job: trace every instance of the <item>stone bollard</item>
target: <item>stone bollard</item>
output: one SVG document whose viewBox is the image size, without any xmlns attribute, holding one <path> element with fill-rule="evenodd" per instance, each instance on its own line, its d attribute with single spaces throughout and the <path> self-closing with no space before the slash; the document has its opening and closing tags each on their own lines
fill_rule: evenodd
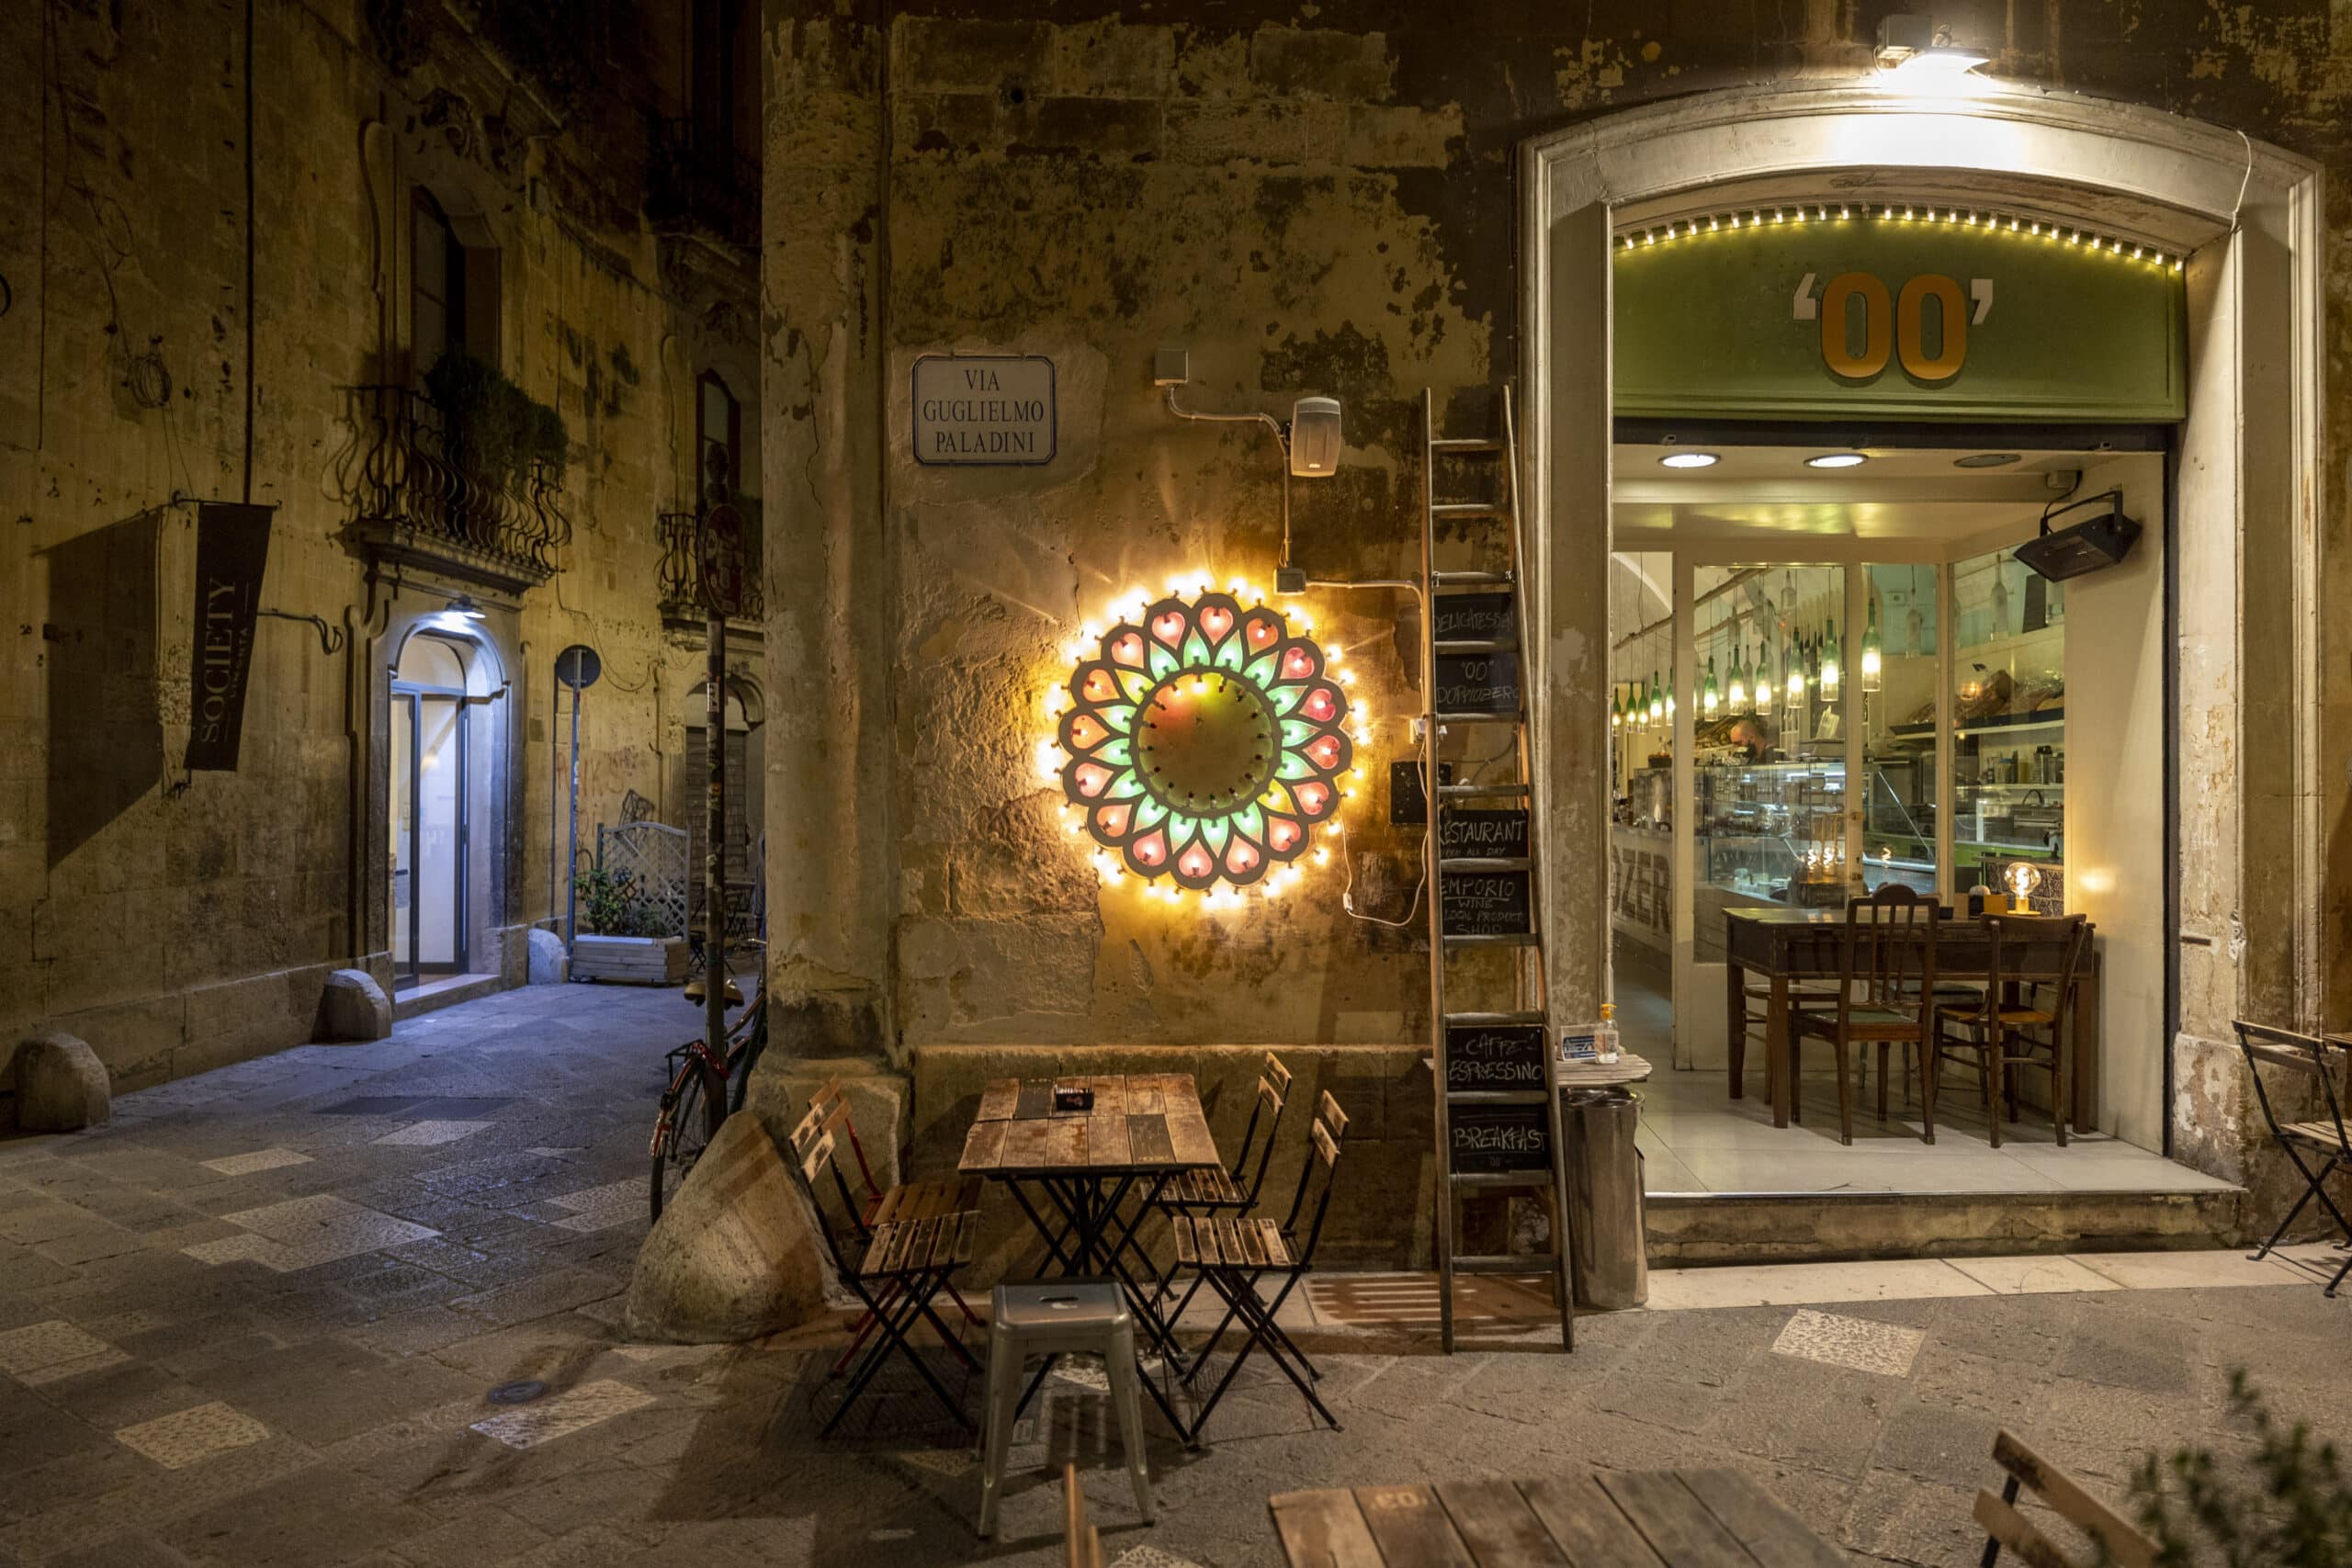
<svg viewBox="0 0 2352 1568">
<path fill-rule="evenodd" d="M 392 1005 L 372 976 L 362 969 L 341 969 L 329 975 L 320 1006 L 319 1039 L 323 1042 L 368 1042 L 390 1037 L 393 1026 Z"/>
<path fill-rule="evenodd" d="M 110 1118 L 110 1081 L 107 1069 L 85 1042 L 61 1031 L 47 1031 L 23 1040 L 14 1055 L 13 1066 L 17 1123 L 21 1130 L 34 1132 L 71 1132 L 104 1123 Z"/>
<path fill-rule="evenodd" d="M 569 960 L 562 939 L 557 932 L 534 927 L 528 933 L 528 958 L 527 981 L 529 985 L 560 984 L 567 981 Z"/>
<path fill-rule="evenodd" d="M 776 1145 L 755 1115 L 729 1115 L 677 1191 L 665 1201 L 661 1218 L 642 1245 L 627 1295 L 623 1330 L 633 1338 L 684 1343 L 738 1342 L 798 1325 L 825 1312 L 826 1261 L 807 1205 Z"/>
</svg>

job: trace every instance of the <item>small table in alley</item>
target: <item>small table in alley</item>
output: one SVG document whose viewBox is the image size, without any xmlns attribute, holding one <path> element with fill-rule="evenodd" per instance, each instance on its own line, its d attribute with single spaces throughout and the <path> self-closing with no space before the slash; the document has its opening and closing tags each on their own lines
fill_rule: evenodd
<svg viewBox="0 0 2352 1568">
<path fill-rule="evenodd" d="M 1847 1568 L 1849 1560 L 1747 1475 L 1727 1469 L 1602 1472 L 1519 1480 L 1490 1479 L 1298 1492 L 1274 1495 L 1269 1505 L 1286 1561 L 1295 1568 L 1500 1568 L 1504 1564 L 1565 1564 L 1574 1568 Z"/>
<path fill-rule="evenodd" d="M 1171 1329 L 1156 1310 L 1153 1272 L 1136 1244 L 1136 1232 L 1168 1182 L 1182 1172 L 1222 1165 L 1191 1073 L 1159 1073 L 992 1080 L 986 1086 L 959 1162 L 960 1173 L 1002 1180 L 1046 1247 L 1048 1266 L 1064 1278 L 1107 1274 L 1119 1280 L 1145 1331 L 1138 1343 L 1171 1349 Z M 1056 1086 L 1091 1088 L 1094 1100 L 1087 1110 L 1057 1111 Z M 1146 1376 L 1143 1384 L 1180 1432 L 1184 1429 L 1153 1380 Z M 1141 1283 L 1126 1261 L 1132 1256 L 1145 1264 Z"/>
</svg>

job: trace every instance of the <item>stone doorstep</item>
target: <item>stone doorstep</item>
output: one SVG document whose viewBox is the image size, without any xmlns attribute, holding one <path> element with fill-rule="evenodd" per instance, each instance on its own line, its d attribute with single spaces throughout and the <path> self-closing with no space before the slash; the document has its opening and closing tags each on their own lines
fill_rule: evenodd
<svg viewBox="0 0 2352 1568">
<path fill-rule="evenodd" d="M 486 997 L 508 988 L 504 978 L 497 974 L 467 974 L 439 978 L 394 993 L 394 1021 L 403 1021 L 441 1009 Z"/>
<path fill-rule="evenodd" d="M 2232 1246 L 2243 1239 L 2243 1188 L 2188 1192 L 2070 1191 L 1958 1194 L 1703 1194 L 1647 1198 L 1645 1207 L 1647 1257 L 1652 1267 L 1724 1263 L 1800 1263 L 1894 1258 L 1993 1257 L 2043 1253 L 2193 1250 Z"/>
</svg>

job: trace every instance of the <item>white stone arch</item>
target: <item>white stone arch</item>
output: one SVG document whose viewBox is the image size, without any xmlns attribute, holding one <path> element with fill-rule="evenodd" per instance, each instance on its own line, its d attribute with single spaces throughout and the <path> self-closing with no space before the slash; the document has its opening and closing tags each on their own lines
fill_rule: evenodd
<svg viewBox="0 0 2352 1568">
<path fill-rule="evenodd" d="M 2237 1077 L 2227 1021 L 2240 1012 L 2311 1025 L 2323 994 L 2320 652 L 2324 276 L 2321 173 L 2316 164 L 2230 130 L 2145 107 L 1986 82 L 1933 97 L 1869 82 L 1747 86 L 1634 108 L 1530 140 L 1521 149 L 1522 490 L 1530 512 L 1539 791 L 1550 865 L 1544 891 L 1552 1005 L 1564 1018 L 1589 1017 L 1608 987 L 1606 735 L 1611 414 L 1611 232 L 1623 213 L 1664 218 L 1699 192 L 1767 184 L 1790 195 L 1855 188 L 1883 175 L 1918 196 L 2059 193 L 2106 226 L 2188 252 L 2191 387 L 2174 488 L 2178 578 L 2199 588 L 2177 598 L 2176 671 L 2177 887 L 2171 928 L 2178 1062 L 2168 1070 L 2168 1122 L 2200 1164 L 2190 1083 L 2228 1102 Z M 2240 704 L 2267 682 L 2277 701 Z M 2242 604 L 2275 607 L 2241 624 Z M 2243 965 L 2229 938 L 2245 931 Z"/>
</svg>

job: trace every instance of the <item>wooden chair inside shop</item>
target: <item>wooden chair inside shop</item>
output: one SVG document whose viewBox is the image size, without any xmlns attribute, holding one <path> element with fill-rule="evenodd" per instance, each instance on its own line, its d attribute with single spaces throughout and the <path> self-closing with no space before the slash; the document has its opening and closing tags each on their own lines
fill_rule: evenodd
<svg viewBox="0 0 2352 1568">
<path fill-rule="evenodd" d="M 832 1116 L 808 1129 L 805 1141 L 797 1128 L 790 1169 L 807 1201 L 837 1276 L 865 1309 L 862 1322 L 879 1336 L 856 1359 L 840 1404 L 820 1431 L 828 1436 L 854 1404 L 895 1350 L 901 1355 L 954 1419 L 969 1429 L 972 1420 L 916 1348 L 908 1333 L 924 1321 L 970 1370 L 977 1365 L 933 1305 L 933 1298 L 972 1257 L 978 1225 L 978 1179 L 894 1188 L 870 1225 L 859 1221 L 860 1205 L 835 1159 L 839 1108 Z M 861 1333 L 854 1356 L 868 1336 Z"/>
<path fill-rule="evenodd" d="M 870 1239 L 876 1226 L 913 1214 L 943 1212 L 946 1207 L 977 1209 L 981 1183 L 978 1178 L 959 1178 L 942 1182 L 900 1184 L 885 1190 L 876 1182 L 860 1144 L 847 1100 L 837 1076 L 831 1077 L 809 1098 L 809 1110 L 790 1135 L 796 1157 L 805 1155 L 816 1137 L 825 1133 L 847 1140 L 858 1169 L 862 1196 L 854 1193 L 851 1220 L 861 1240 Z M 854 1326 L 850 1342 L 832 1368 L 832 1376 L 844 1371 L 876 1325 L 876 1318 L 869 1311 Z M 952 1282 L 942 1280 L 942 1290 L 961 1314 L 966 1324 L 976 1326 L 981 1322 Z M 950 1346 L 968 1366 L 971 1359 L 959 1342 Z"/>
<path fill-rule="evenodd" d="M 2087 942 L 2086 917 L 2001 914 L 1984 917 L 1989 953 L 1987 980 L 1981 994 L 1966 1001 L 1939 1000 L 1930 1075 L 1935 1073 L 1944 1052 L 1973 1052 L 1977 1055 L 1981 1094 L 1988 1109 L 1991 1147 L 2001 1146 L 2003 1120 L 2017 1122 L 2019 1106 L 2012 1068 L 2033 1068 L 2052 1076 L 2052 1116 L 2057 1145 L 2067 1145 L 2074 1076 L 2074 1046 L 2071 1025 L 2079 965 Z M 1925 1112 L 1930 1135 L 1933 1130 L 1933 1096 L 1928 1095 Z"/>
<path fill-rule="evenodd" d="M 2317 1196 L 2347 1243 L 2352 1241 L 2352 1225 L 2326 1190 L 2327 1179 L 2340 1169 L 2352 1168 L 2352 1141 L 2328 1066 L 2326 1046 L 2315 1037 L 2241 1021 L 2233 1021 L 2262 1111 L 2277 1144 L 2306 1182 L 2305 1190 L 2253 1258 L 2259 1261 L 2278 1244 L 2312 1197 Z M 2302 1080 L 2297 1087 L 2300 1099 L 2324 1111 L 2324 1117 L 2298 1121 L 2283 1120 L 2265 1074 L 2266 1067 Z M 2352 1264 L 2349 1258 L 2326 1286 L 2324 1294 L 2335 1297 Z"/>
<path fill-rule="evenodd" d="M 1098 1529 L 1090 1523 L 1076 1465 L 1065 1464 L 1064 1486 L 1065 1547 L 1067 1568 L 1104 1568 L 1105 1558 Z"/>
<path fill-rule="evenodd" d="M 1943 909 L 1936 901 L 1900 883 L 1889 882 L 1873 893 L 1849 897 L 1839 931 L 1838 993 L 1828 1005 L 1791 1010 L 1789 1047 L 1792 1104 L 1801 1100 L 1801 1046 L 1810 1039 L 1830 1043 L 1836 1054 L 1841 1144 L 1851 1145 L 1854 1077 L 1850 1048 L 1877 1045 L 1880 1072 L 1878 1111 L 1882 1122 L 1887 1115 L 1887 1068 L 1890 1050 L 1917 1051 L 1923 1072 L 1923 1102 L 1928 1112 L 1923 1141 L 1932 1143 L 1933 1074 L 1925 1070 L 1932 1036 L 1937 941 Z"/>
<path fill-rule="evenodd" d="M 1988 1490 L 1979 1491 L 1973 1512 L 1976 1522 L 1988 1531 L 1979 1568 L 1996 1568 L 2005 1550 L 2030 1568 L 2094 1568 L 2094 1564 L 2115 1564 L 2119 1568 L 2154 1568 L 2158 1551 L 2154 1542 L 2067 1473 L 2045 1461 L 2011 1432 L 2001 1429 L 1996 1437 L 1992 1457 L 2007 1475 L 1999 1496 Z M 2088 1537 L 2088 1544 L 2064 1550 L 2041 1521 L 2026 1517 L 2015 1506 L 2021 1489 L 2030 1489 L 2050 1510 Z"/>
</svg>

